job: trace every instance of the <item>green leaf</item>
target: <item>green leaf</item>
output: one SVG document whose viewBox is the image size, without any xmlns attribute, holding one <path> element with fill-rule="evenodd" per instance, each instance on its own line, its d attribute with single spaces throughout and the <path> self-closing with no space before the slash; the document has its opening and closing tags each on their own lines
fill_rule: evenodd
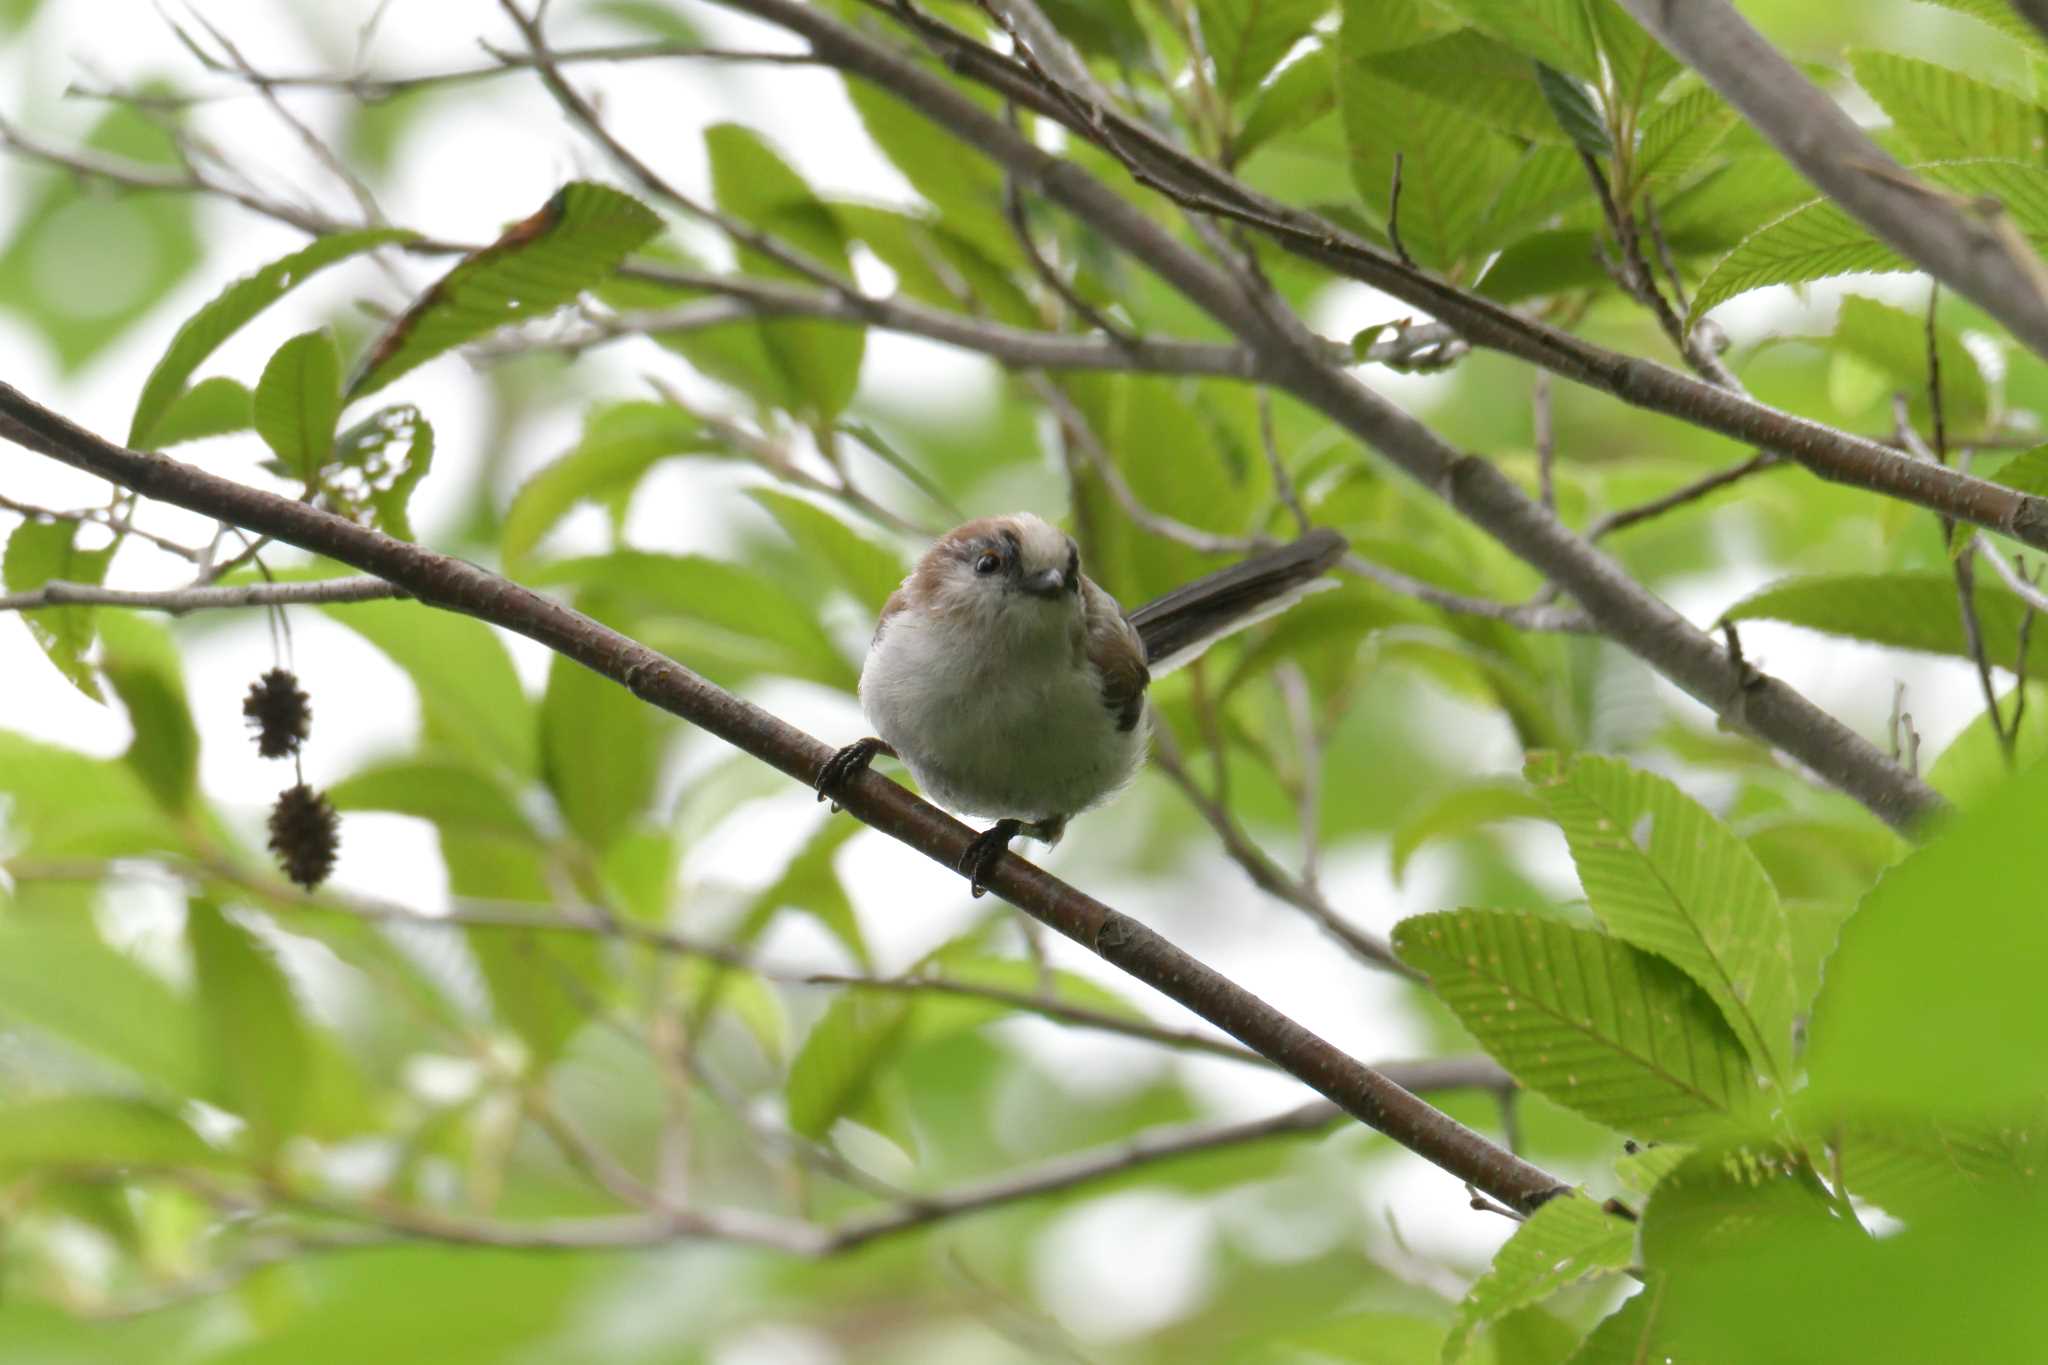
<svg viewBox="0 0 2048 1365">
<path fill-rule="evenodd" d="M 594 850 L 605 850 L 651 803 L 662 763 L 660 712 L 617 683 L 558 653 L 551 657 L 547 686 L 539 708 L 542 775 L 572 830 Z"/>
<path fill-rule="evenodd" d="M 1598 52 L 1584 0 L 1442 0 L 1448 7 L 1491 35 L 1546 64 L 1590 81 L 1601 76 Z"/>
<path fill-rule="evenodd" d="M 1535 66 L 1536 82 L 1545 102 L 1561 127 L 1579 150 L 1594 156 L 1612 156 L 1614 149 L 1612 138 L 1593 94 L 1586 86 L 1548 65 L 1538 61 Z"/>
<path fill-rule="evenodd" d="M 1327 7 L 1327 0 L 1197 0 L 1203 44 L 1213 64 L 1215 88 L 1233 104 L 1258 88 L 1265 77 L 1308 32 Z"/>
<path fill-rule="evenodd" d="M 365 396 L 440 354 L 508 325 L 545 316 L 611 275 L 629 253 L 643 246 L 662 230 L 660 217 L 623 191 L 590 182 L 572 182 L 556 192 L 538 212 L 508 228 L 494 243 L 466 257 L 425 292 L 373 345 L 346 392 L 350 400 Z"/>
<path fill-rule="evenodd" d="M 620 551 L 609 555 L 558 561 L 532 573 L 536 585 L 570 584 L 606 590 L 622 612 L 637 613 L 637 633 L 691 666 L 724 664 L 728 676 L 764 671 L 783 673 L 850 690 L 858 679 L 856 671 L 807 606 L 757 571 L 703 557 Z"/>
<path fill-rule="evenodd" d="M 1537 754 L 1530 759 L 1525 773 L 1564 831 L 1591 908 L 1609 933 L 1677 965 L 1712 997 L 1760 1070 L 1784 1084 L 1790 1079 L 1795 1000 L 1790 932 L 1783 909 L 1755 854 L 1729 829 L 1667 780 L 1617 760 L 1590 755 Z"/>
<path fill-rule="evenodd" d="M 1266 143 L 1301 129 L 1337 108 L 1336 56 L 1329 44 L 1317 44 L 1283 69 L 1257 95 L 1232 146 L 1241 164 Z"/>
<path fill-rule="evenodd" d="M 1945 827 L 1884 874 L 1847 923 L 1828 966 L 1809 1030 L 1809 1087 L 1803 1096 L 1825 1120 L 1859 1111 L 1996 1122 L 2040 1104 L 2040 1059 L 2048 1054 L 2048 1011 L 2041 1008 L 2039 965 L 2048 961 L 2048 918 L 2041 915 L 2040 888 L 2048 882 L 2048 849 L 2038 837 L 2040 814 L 2048 805 L 2048 765 L 2036 765 Z"/>
<path fill-rule="evenodd" d="M 1490 782 L 1454 788 L 1435 801 L 1421 806 L 1394 832 L 1391 851 L 1392 874 L 1397 884 L 1403 879 L 1407 865 L 1418 850 L 1440 838 L 1462 836 L 1488 824 L 1519 817 L 1541 818 L 1545 813 L 1544 805 L 1522 783 Z"/>
<path fill-rule="evenodd" d="M 1606 60 L 1619 126 L 1625 127 L 1634 122 L 1639 111 L 1646 109 L 1670 81 L 1680 74 L 1684 68 L 1614 0 L 1590 0 L 1587 11 L 1600 48 Z"/>
<path fill-rule="evenodd" d="M 1847 55 L 1857 82 L 1874 98 L 1920 157 L 1933 160 L 1987 157 L 2040 162 L 2048 151 L 2048 111 L 2003 90 L 1943 66 L 1889 53 L 1854 48 Z"/>
<path fill-rule="evenodd" d="M 312 485 L 333 452 L 335 430 L 341 409 L 339 353 L 331 335 L 323 328 L 301 334 L 284 343 L 269 359 L 253 395 L 253 419 L 256 430 L 291 475 Z"/>
<path fill-rule="evenodd" d="M 327 266 L 377 247 L 415 239 L 415 232 L 396 229 L 375 229 L 325 236 L 235 282 L 182 325 L 142 388 L 126 444 L 144 449 L 170 443 L 161 435 L 162 424 L 186 392 L 185 383 L 194 370 L 225 340 L 293 288 Z M 193 391 L 218 382 L 208 379 Z"/>
<path fill-rule="evenodd" d="M 787 1122 L 796 1133 L 815 1140 L 824 1138 L 836 1120 L 859 1108 L 870 1092 L 878 1071 L 902 1044 L 918 1002 L 911 996 L 848 991 L 837 997 L 813 1027 L 792 1062 L 785 1090 Z"/>
<path fill-rule="evenodd" d="M 157 423 L 152 433 L 152 444 L 159 449 L 184 442 L 229 434 L 249 429 L 253 424 L 253 393 L 244 385 L 231 377 L 215 376 L 199 382 L 179 395 Z"/>
<path fill-rule="evenodd" d="M 867 538 L 818 505 L 778 490 L 762 488 L 749 490 L 749 496 L 771 514 L 796 545 L 830 573 L 862 606 L 877 614 L 905 577 L 906 566 L 896 554 Z"/>
<path fill-rule="evenodd" d="M 2014 489 L 2038 496 L 2048 496 L 2048 445 L 2039 445 L 2017 454 L 1993 472 L 1986 469 L 1985 476 Z"/>
<path fill-rule="evenodd" d="M 342 432 L 335 440 L 333 463 L 324 482 L 326 496 L 340 512 L 401 540 L 415 539 L 409 518 L 409 498 L 431 468 L 434 450 L 434 429 L 414 404 L 385 406 Z"/>
<path fill-rule="evenodd" d="M 1678 185 L 1712 155 L 1741 121 L 1736 111 L 1712 89 L 1702 86 L 1654 108 L 1643 121 L 1633 161 L 1634 184 L 1659 190 Z"/>
<path fill-rule="evenodd" d="M 1526 914 L 1465 909 L 1410 918 L 1396 926 L 1393 943 L 1402 960 L 1430 975 L 1432 988 L 1494 1057 L 1521 1081 L 1559 1103 L 1619 1130 L 1667 1141 L 1715 1131 L 1751 1109 L 1755 1100 L 1755 1080 L 1742 1046 L 1710 998 L 1672 965 L 1610 937 Z"/>
<path fill-rule="evenodd" d="M 311 1048 L 292 989 L 270 951 L 208 901 L 194 900 L 187 906 L 187 934 L 193 954 L 197 992 L 210 1053 L 220 1076 L 219 1094 L 248 1124 L 249 1139 L 259 1158 L 267 1161 L 298 1129 L 306 1107 Z"/>
<path fill-rule="evenodd" d="M 584 501 L 616 501 L 656 464 L 670 457 L 717 449 L 693 415 L 669 403 L 627 402 L 594 408 L 586 419 L 583 434 L 576 446 L 537 472 L 518 489 L 506 514 L 501 533 L 501 552 L 507 565 L 517 566 L 574 505 Z"/>
<path fill-rule="evenodd" d="M 22 851 L 49 858 L 104 858 L 144 852 L 186 851 L 186 832 L 166 815 L 135 769 L 123 762 L 102 760 L 0 730 L 0 796 L 7 797 L 4 823 L 7 853 Z"/>
<path fill-rule="evenodd" d="M 507 650 L 491 628 L 474 619 L 409 602 L 380 601 L 322 607 L 331 617 L 364 637 L 410 676 L 419 696 L 427 736 L 452 746 L 471 761 L 487 768 L 503 768 L 521 777 L 538 773 L 537 734 L 533 707 L 522 687 Z"/>
<path fill-rule="evenodd" d="M 2048 40 L 2029 22 L 2020 9 L 2007 0 L 1924 0 L 1924 2 L 1970 16 L 1993 28 L 2005 37 L 2018 39 L 2038 50 L 2048 46 Z"/>
<path fill-rule="evenodd" d="M 1400 153 L 1402 174 L 1397 226 L 1405 247 L 1419 263 L 1444 268 L 1452 267 L 1463 255 L 1497 189 L 1512 174 L 1520 155 L 1507 138 L 1482 122 L 1379 77 L 1362 61 L 1347 58 L 1338 82 L 1354 189 L 1378 224 L 1388 220 L 1395 154 Z"/>
<path fill-rule="evenodd" d="M 94 586 L 100 585 L 119 542 L 91 551 L 76 548 L 75 541 L 82 524 L 70 521 L 41 522 L 25 519 L 9 536 L 4 556 L 0 556 L 0 579 L 9 593 L 31 592 L 54 580 Z M 92 670 L 83 657 L 95 638 L 95 607 L 80 605 L 36 609 L 19 614 L 50 661 L 77 689 L 96 702 L 105 700 Z"/>
<path fill-rule="evenodd" d="M 2000 735 L 1987 708 L 1963 729 L 1922 773 L 1927 783 L 1959 807 L 1970 808 L 2002 786 L 2016 768 L 2025 769 L 2048 756 L 2048 689 L 2031 679 L 2026 686 L 2027 698 L 2012 762 L 2008 762 Z M 2009 725 L 2019 693 L 2014 688 L 1999 698 L 2000 727 Z"/>
<path fill-rule="evenodd" d="M 1909 570 L 1887 573 L 1818 575 L 1788 580 L 1766 587 L 1730 607 L 1723 615 L 1726 620 L 1769 619 L 1878 644 L 1966 658 L 1970 657 L 1953 575 L 1945 570 Z M 2019 660 L 2019 626 L 2027 609 L 1989 572 L 1977 573 L 1974 598 L 1986 654 L 1993 665 L 2010 668 Z M 2033 639 L 2028 652 L 2029 663 L 2042 642 Z"/>
<path fill-rule="evenodd" d="M 1832 1128 L 1826 1136 L 1834 1156 L 1831 1170 L 1857 1198 L 1876 1204 L 1892 1216 L 1913 1221 L 1941 1215 L 1965 1199 L 1988 1192 L 2022 1193 L 2037 1181 L 2038 1169 L 2034 1150 L 2048 1133 L 2017 1126 L 1933 1122 L 1917 1114 L 1902 1114 L 1889 1120 L 1861 1116 Z"/>
<path fill-rule="evenodd" d="M 1672 1359 L 1658 1347 L 1664 1285 L 1661 1278 L 1654 1280 L 1598 1324 L 1569 1361 L 1567 1365 L 1643 1365 L 1647 1362 Z"/>
<path fill-rule="evenodd" d="M 335 809 L 385 811 L 423 818 L 443 828 L 537 841 L 538 837 L 512 795 L 486 770 L 454 762 L 427 758 L 404 758 L 374 763 L 327 788 L 325 793 Z"/>
<path fill-rule="evenodd" d="M 123 760 L 136 770 L 167 812 L 177 814 L 189 813 L 197 798 L 199 739 L 187 702 L 180 658 L 169 632 L 131 612 L 108 612 L 99 619 L 103 645 L 100 666 L 128 712 L 134 735 Z"/>
<path fill-rule="evenodd" d="M 840 941 L 855 961 L 865 967 L 872 961 L 855 910 L 836 872 L 835 861 L 838 852 L 859 828 L 856 822 L 826 819 L 796 851 L 781 873 L 751 899 L 742 915 L 735 936 L 741 943 L 753 943 L 783 908 L 792 908 L 815 919 L 821 927 Z"/>
<path fill-rule="evenodd" d="M 1618 1272 L 1627 1266 L 1634 1252 L 1635 1224 L 1608 1212 L 1591 1198 L 1581 1194 L 1553 1197 L 1520 1224 L 1496 1254 L 1488 1271 L 1474 1284 L 1460 1304 L 1441 1359 L 1451 1365 L 1467 1356 L 1477 1330 L 1517 1309 L 1531 1305 L 1572 1284 Z"/>
<path fill-rule="evenodd" d="M 194 1006 L 156 975 L 107 946 L 82 925 L 57 923 L 27 927 L 18 922 L 0 926 L 0 1016 L 59 1040 L 131 1072 L 153 1090 L 179 1098 L 214 1094 Z"/>
<path fill-rule="evenodd" d="M 1830 200 L 1818 199 L 1799 207 L 1750 234 L 1711 271 L 1693 300 L 1691 317 L 1695 320 L 1721 302 L 1765 285 L 1806 282 L 1848 273 L 1892 273 L 1917 268 L 1866 231 Z M 1912 168 L 1915 175 L 1931 185 L 1970 198 L 1987 196 L 1999 200 L 2021 234 L 2038 251 L 2048 248 L 2048 168 L 2007 160 L 1973 160 L 1935 163 Z"/>
<path fill-rule="evenodd" d="M 1017 255 L 1018 247 L 1003 208 L 1003 175 L 994 162 L 979 156 L 961 156 L 960 143 L 944 129 L 872 83 L 847 78 L 844 88 L 868 135 L 916 191 L 938 211 L 939 220 L 992 259 L 1007 262 Z M 801 202 L 801 183 L 780 186 L 791 203 Z M 828 235 L 820 232 L 817 245 L 827 249 L 821 259 L 830 259 L 831 244 Z M 735 148 L 735 155 L 751 155 Z"/>
<path fill-rule="evenodd" d="M 1923 426 L 1931 419 L 1928 396 L 1930 375 L 1924 312 L 1914 313 L 1851 294 L 1843 299 L 1832 342 L 1837 352 L 1853 355 L 1884 373 L 1892 389 L 1908 394 L 1914 420 Z M 1990 415 L 1989 388 L 1975 358 L 1952 327 L 1937 327 L 1936 346 L 1946 427 L 1951 432 L 1974 430 Z"/>
<path fill-rule="evenodd" d="M 796 249 L 840 278 L 852 278 L 844 233 L 831 211 L 755 131 L 732 123 L 710 127 L 704 135 L 718 207 Z M 847 406 L 858 385 L 865 338 L 863 330 L 821 322 L 781 320 L 757 324 L 771 356 L 799 394 L 809 415 L 830 420 Z M 804 273 L 744 246 L 739 252 L 740 265 L 749 274 L 814 283 Z"/>
<path fill-rule="evenodd" d="M 171 1113 L 151 1103 L 133 1099 L 80 1094 L 0 1106 L 0 1170 L 14 1172 L 76 1168 L 135 1167 L 158 1169 L 224 1166 L 225 1158 Z"/>
<path fill-rule="evenodd" d="M 1366 55 L 1360 59 L 1366 69 L 1403 89 L 1411 101 L 1411 114 L 1432 114 L 1439 109 L 1454 110 L 1494 129 L 1521 137 L 1555 143 L 1566 140 L 1552 106 L 1538 81 L 1537 68 L 1524 53 L 1468 27 L 1409 47 Z"/>
</svg>

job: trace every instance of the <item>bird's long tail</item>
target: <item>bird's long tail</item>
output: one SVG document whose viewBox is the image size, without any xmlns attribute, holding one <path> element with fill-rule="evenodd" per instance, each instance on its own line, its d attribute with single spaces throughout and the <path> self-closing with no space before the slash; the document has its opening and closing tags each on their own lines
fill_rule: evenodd
<svg viewBox="0 0 2048 1365">
<path fill-rule="evenodd" d="M 1318 529 L 1287 545 L 1265 551 L 1195 581 L 1129 612 L 1127 618 L 1140 635 L 1150 672 L 1160 674 L 1189 661 L 1217 639 L 1285 610 L 1315 586 L 1349 547 L 1345 538 L 1332 530 Z"/>
</svg>

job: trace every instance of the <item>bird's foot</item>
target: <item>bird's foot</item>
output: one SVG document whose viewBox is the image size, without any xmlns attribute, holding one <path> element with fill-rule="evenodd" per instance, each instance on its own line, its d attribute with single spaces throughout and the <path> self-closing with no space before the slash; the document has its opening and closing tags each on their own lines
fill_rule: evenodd
<svg viewBox="0 0 2048 1365">
<path fill-rule="evenodd" d="M 956 869 L 969 879 L 972 897 L 978 898 L 985 894 L 984 879 L 992 869 L 995 862 L 1008 848 L 1009 842 L 1026 828 L 1023 821 L 1005 818 L 976 836 L 967 847 L 956 864 Z"/>
<path fill-rule="evenodd" d="M 838 750 L 821 767 L 815 782 L 818 801 L 832 799 L 855 775 L 867 768 L 878 753 L 896 757 L 896 751 L 882 739 L 868 736 Z M 831 803 L 831 812 L 836 813 L 842 808 L 834 798 Z"/>
</svg>

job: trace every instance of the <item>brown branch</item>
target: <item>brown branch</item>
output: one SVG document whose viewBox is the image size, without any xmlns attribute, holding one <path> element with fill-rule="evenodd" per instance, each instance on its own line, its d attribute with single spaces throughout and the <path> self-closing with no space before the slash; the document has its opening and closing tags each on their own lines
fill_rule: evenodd
<svg viewBox="0 0 2048 1365">
<path fill-rule="evenodd" d="M 1805 178 L 1877 236 L 1944 283 L 1979 304 L 2037 353 L 2048 357 L 2048 303 L 2041 264 L 2017 233 L 2001 232 L 1996 220 L 1944 191 L 1925 186 L 1873 142 L 1830 97 L 1818 89 L 1725 0 L 1621 0 L 1624 5 L 1669 51 L 1695 70 L 1768 139 Z"/>
<path fill-rule="evenodd" d="M 1762 450 L 1740 464 L 1693 481 L 1657 498 L 1603 515 L 1589 526 L 1585 534 L 1588 540 L 1597 540 L 1616 531 L 1652 519 L 1676 508 L 1686 505 L 1751 476 L 1785 464 L 1784 460 L 1774 452 Z"/>
<path fill-rule="evenodd" d="M 779 718 L 717 687 L 676 662 L 552 600 L 467 562 L 383 535 L 306 504 L 241 485 L 160 455 L 131 451 L 97 437 L 0 383 L 0 437 L 153 498 L 253 530 L 390 580 L 424 603 L 476 617 L 529 637 L 619 683 L 641 699 L 674 713 L 810 787 L 834 750 Z M 1221 1028 L 1381 1132 L 1516 1208 L 1532 1208 L 1561 1189 L 1561 1182 L 1435 1110 L 1140 924 L 1011 853 L 991 863 L 980 879 L 990 890 Z M 856 817 L 946 866 L 956 867 L 975 832 L 879 774 L 868 770 L 834 794 Z"/>
</svg>

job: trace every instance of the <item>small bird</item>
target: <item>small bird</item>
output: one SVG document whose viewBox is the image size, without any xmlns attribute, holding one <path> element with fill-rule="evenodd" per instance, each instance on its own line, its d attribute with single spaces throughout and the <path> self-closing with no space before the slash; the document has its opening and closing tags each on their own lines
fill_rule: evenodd
<svg viewBox="0 0 2048 1365">
<path fill-rule="evenodd" d="M 1135 776 L 1149 739 L 1144 702 L 1150 678 L 1185 661 L 1222 636 L 1285 609 L 1314 586 L 1348 547 L 1342 535 L 1320 529 L 1182 587 L 1129 613 L 1083 573 L 1075 540 L 1030 512 L 970 520 L 933 544 L 883 608 L 859 682 L 859 700 L 877 735 L 848 744 L 822 766 L 815 786 L 825 800 L 882 752 L 901 758 L 928 798 L 960 815 L 994 817 L 997 823 L 976 837 L 957 864 L 977 897 L 994 861 L 1020 832 L 1054 845 L 1071 817 L 1111 798 Z"/>
</svg>

